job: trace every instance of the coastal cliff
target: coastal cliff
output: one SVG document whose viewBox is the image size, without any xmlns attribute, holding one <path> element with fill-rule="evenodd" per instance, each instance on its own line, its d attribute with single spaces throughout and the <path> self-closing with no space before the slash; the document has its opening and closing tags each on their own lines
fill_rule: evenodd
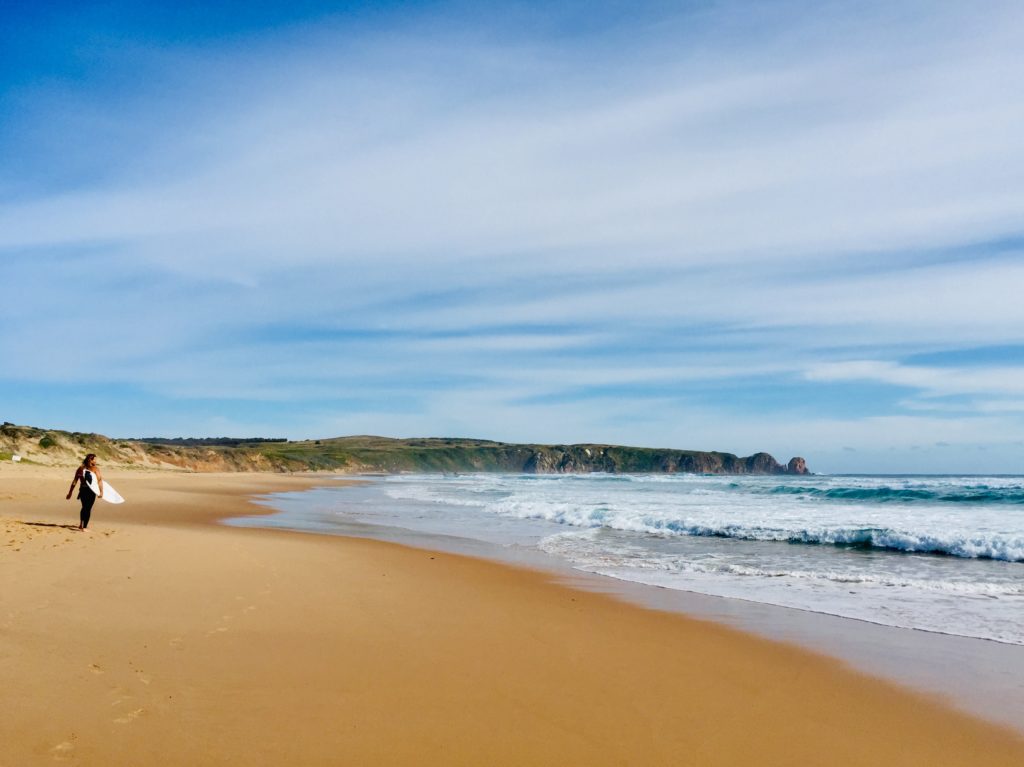
<svg viewBox="0 0 1024 767">
<path fill-rule="evenodd" d="M 633 447 L 601 444 L 552 445 L 518 444 L 459 438 L 395 439 L 371 436 L 354 436 L 320 440 L 292 441 L 261 438 L 185 439 L 114 439 L 97 434 L 48 430 L 5 423 L 0 428 L 0 460 L 10 461 L 15 454 L 28 461 L 50 465 L 75 465 L 85 453 L 94 452 L 103 462 L 113 466 L 202 472 L 291 471 L 331 471 L 339 473 L 460 472 L 497 472 L 546 474 L 569 473 L 669 473 L 778 475 L 809 473 L 804 459 L 797 456 L 784 465 L 763 451 L 744 458 L 729 453 Z"/>
<path fill-rule="evenodd" d="M 523 473 L 589 473 L 594 472 L 732 474 L 808 474 L 803 458 L 795 458 L 786 466 L 781 465 L 769 454 L 761 452 L 748 457 L 739 457 L 730 453 L 654 449 L 604 445 L 570 445 L 566 446 L 531 446 L 532 453 L 522 468 Z"/>
</svg>

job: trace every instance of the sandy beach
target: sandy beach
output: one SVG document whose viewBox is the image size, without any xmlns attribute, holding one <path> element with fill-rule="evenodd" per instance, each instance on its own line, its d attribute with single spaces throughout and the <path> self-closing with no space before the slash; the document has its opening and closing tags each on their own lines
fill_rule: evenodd
<svg viewBox="0 0 1024 767">
<path fill-rule="evenodd" d="M 78 503 L 64 500 L 73 471 L 31 466 L 0 466 L 0 767 L 54 763 L 89 765 L 450 765 L 732 765 L 744 763 L 775 765 L 1014 765 L 1024 763 L 1024 740 L 1009 731 L 952 711 L 914 692 L 853 672 L 834 660 L 704 621 L 630 605 L 605 595 L 572 590 L 544 574 L 481 560 L 370 541 L 220 526 L 216 519 L 257 512 L 252 495 L 328 483 L 324 477 L 110 472 L 108 477 L 129 500 L 121 507 L 98 503 L 88 533 L 76 532 Z"/>
</svg>

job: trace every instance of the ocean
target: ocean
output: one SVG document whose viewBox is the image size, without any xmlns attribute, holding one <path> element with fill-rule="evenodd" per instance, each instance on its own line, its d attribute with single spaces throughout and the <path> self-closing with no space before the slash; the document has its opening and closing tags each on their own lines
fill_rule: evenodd
<svg viewBox="0 0 1024 767">
<path fill-rule="evenodd" d="M 563 475 L 406 475 L 372 478 L 364 485 L 278 495 L 270 503 L 280 514 L 259 519 L 258 524 L 319 532 L 401 529 L 419 534 L 471 541 L 550 558 L 575 569 L 630 582 L 816 612 L 879 624 L 1024 645 L 1024 477 L 934 476 L 831 476 Z"/>
</svg>

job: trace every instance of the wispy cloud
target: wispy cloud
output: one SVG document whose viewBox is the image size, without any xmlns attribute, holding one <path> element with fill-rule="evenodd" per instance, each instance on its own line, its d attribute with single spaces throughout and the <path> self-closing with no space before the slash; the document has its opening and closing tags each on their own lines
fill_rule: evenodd
<svg viewBox="0 0 1024 767">
<path fill-rule="evenodd" d="M 219 401 L 275 402 L 281 415 L 252 421 L 298 434 L 338 431 L 461 432 L 508 438 L 597 439 L 748 449 L 861 450 L 870 438 L 899 445 L 1008 440 L 1010 430 L 983 416 L 994 407 L 1015 427 L 1024 374 L 1019 359 L 954 370 L 907 362 L 919 353 L 1023 342 L 1024 104 L 1014 90 L 1024 71 L 1018 48 L 1024 13 L 1014 2 L 967 10 L 955 3 L 779 4 L 769 8 L 736 2 L 685 10 L 646 7 L 631 20 L 594 8 L 587 26 L 558 24 L 579 11 L 567 6 L 486 17 L 455 6 L 356 22 L 339 16 L 249 32 L 245 36 L 122 47 L 71 82 L 48 81 L 2 94 L 17 101 L 17 119 L 0 133 L 0 151 L 18 157 L 0 177 L 0 257 L 14 291 L 0 306 L 0 355 L 8 393 L 45 383 L 131 386 L 160 402 Z M 791 404 L 797 396 L 843 417 L 801 416 Z M 941 398 L 970 397 L 975 407 L 938 416 Z M 147 75 L 137 87 L 122 76 L 129 68 Z M 786 428 L 770 407 L 785 408 Z"/>
<path fill-rule="evenodd" d="M 980 368 L 925 367 L 869 360 L 828 363 L 813 366 L 805 373 L 808 379 L 816 381 L 875 381 L 919 390 L 923 396 L 938 397 L 957 395 L 1014 395 L 1024 397 L 1024 366 L 1004 367 L 989 366 Z"/>
</svg>

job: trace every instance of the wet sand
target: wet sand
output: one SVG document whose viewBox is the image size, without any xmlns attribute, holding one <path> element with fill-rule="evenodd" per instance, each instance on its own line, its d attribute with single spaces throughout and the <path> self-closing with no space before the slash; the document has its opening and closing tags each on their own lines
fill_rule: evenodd
<svg viewBox="0 0 1024 767">
<path fill-rule="evenodd" d="M 630 605 L 606 595 L 571 589 L 545 574 L 463 556 L 412 549 L 382 542 L 213 525 L 223 516 L 255 513 L 250 495 L 326 483 L 318 477 L 108 472 L 129 503 L 117 507 L 97 502 L 89 533 L 76 532 L 78 503 L 63 500 L 73 472 L 6 464 L 0 470 L 0 744 L 0 767 L 55 763 L 90 765 L 567 764 L 705 765 L 1024 764 L 1024 740 L 1010 731 L 957 713 L 913 692 L 854 672 L 833 659 L 706 621 Z"/>
<path fill-rule="evenodd" d="M 359 496 L 349 488 L 323 488 L 318 492 L 281 493 L 257 501 L 276 511 L 272 516 L 232 517 L 225 524 L 301 531 L 386 541 L 416 548 L 464 555 L 551 573 L 557 581 L 572 588 L 610 595 L 636 605 L 701 618 L 836 658 L 865 674 L 883 678 L 925 694 L 944 705 L 1013 729 L 1024 737 L 1024 646 L 987 640 L 898 627 L 758 602 L 648 585 L 582 571 L 531 546 L 494 544 L 475 538 L 369 523 L 344 514 L 321 514 L 321 507 L 349 511 L 358 518 L 360 502 L 351 507 L 341 500 Z M 371 477 L 359 481 L 374 482 Z"/>
</svg>

